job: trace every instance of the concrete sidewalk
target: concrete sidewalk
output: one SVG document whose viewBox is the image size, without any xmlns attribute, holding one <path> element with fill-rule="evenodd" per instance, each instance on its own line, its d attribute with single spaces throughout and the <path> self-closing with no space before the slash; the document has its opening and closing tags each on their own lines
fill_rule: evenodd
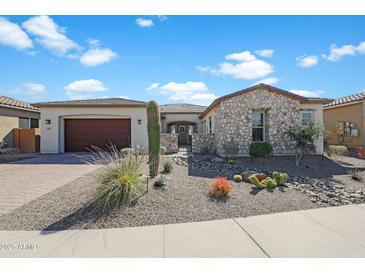
<svg viewBox="0 0 365 274">
<path fill-rule="evenodd" d="M 116 229 L 84 230 L 73 230 L 45 233 L 34 231 L 0 231 L 0 257 L 365 257 L 365 204 L 362 204 L 274 214 L 232 219 L 201 222 Z"/>
</svg>

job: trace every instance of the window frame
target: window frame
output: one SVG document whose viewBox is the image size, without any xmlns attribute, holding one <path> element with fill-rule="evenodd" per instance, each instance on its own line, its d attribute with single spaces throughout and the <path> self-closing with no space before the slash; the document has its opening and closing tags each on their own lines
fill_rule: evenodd
<svg viewBox="0 0 365 274">
<path fill-rule="evenodd" d="M 39 128 L 39 126 L 40 120 L 37 118 L 30 118 L 29 120 L 29 124 L 30 128 Z M 35 127 L 32 125 L 32 121 L 37 121 L 37 127 Z"/>
<path fill-rule="evenodd" d="M 18 117 L 18 127 L 21 128 L 28 128 L 29 130 L 30 126 L 30 121 L 29 117 Z M 21 121 L 25 121 L 23 122 L 27 121 L 27 127 L 23 127 L 21 124 Z"/>
<path fill-rule="evenodd" d="M 303 114 L 310 114 L 311 118 L 311 122 L 314 122 L 314 112 L 310 110 L 300 110 L 300 123 L 301 125 L 305 125 L 307 123 L 303 123 Z"/>
<path fill-rule="evenodd" d="M 212 134 L 212 117 L 211 115 L 208 119 L 209 130 L 208 131 L 209 134 Z"/>
<path fill-rule="evenodd" d="M 251 138 L 253 142 L 265 142 L 265 116 L 266 114 L 264 110 L 253 110 L 251 114 L 251 127 L 252 131 Z M 262 126 L 254 126 L 253 121 L 253 113 L 258 113 L 262 114 Z M 255 128 L 262 128 L 262 140 L 260 141 L 254 141 L 253 138 L 253 129 L 257 129 Z"/>
</svg>

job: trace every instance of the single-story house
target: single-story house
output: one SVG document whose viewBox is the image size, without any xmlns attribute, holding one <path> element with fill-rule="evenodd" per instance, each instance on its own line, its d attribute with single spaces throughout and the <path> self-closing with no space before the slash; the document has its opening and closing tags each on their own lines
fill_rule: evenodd
<svg viewBox="0 0 365 274">
<path fill-rule="evenodd" d="M 289 138 L 286 133 L 293 126 L 297 124 L 312 121 L 316 123 L 323 123 L 323 115 L 322 104 L 327 103 L 332 100 L 317 98 L 307 98 L 269 85 L 259 84 L 218 98 L 200 115 L 203 125 L 203 130 L 205 134 L 211 135 L 211 137 L 197 141 L 195 150 L 200 150 L 199 146 L 209 143 L 213 144 L 219 154 L 226 154 L 226 150 L 227 146 L 236 146 L 239 155 L 247 155 L 249 151 L 249 145 L 253 142 L 265 141 L 272 145 L 274 155 L 289 154 L 295 153 L 295 145 Z M 319 138 L 315 144 L 317 154 L 323 153 L 323 138 Z"/>
<path fill-rule="evenodd" d="M 199 117 L 204 111 L 207 106 L 188 104 L 166 104 L 164 105 L 160 105 L 161 125 L 162 139 L 162 144 L 166 147 L 168 152 L 174 152 L 178 151 L 178 148 L 184 146 L 192 146 L 192 136 L 194 133 L 198 133 L 202 132 L 202 125 L 201 120 Z"/>
<path fill-rule="evenodd" d="M 41 109 L 41 153 L 56 153 L 84 151 L 86 147 L 93 145 L 103 147 L 107 144 L 111 143 L 115 145 L 119 148 L 130 147 L 138 148 L 148 146 L 146 103 L 144 102 L 119 98 L 108 98 L 104 99 L 99 99 L 47 102 L 35 104 Z"/>
<path fill-rule="evenodd" d="M 331 145 L 344 145 L 351 148 L 358 148 L 365 147 L 365 92 L 339 98 L 328 104 L 324 105 L 323 112 L 324 110 L 324 121 L 326 130 L 330 133 L 326 142 Z"/>
<path fill-rule="evenodd" d="M 39 128 L 40 109 L 33 106 L 29 103 L 4 96 L 0 96 L 0 141 L 8 147 L 13 147 L 13 138 L 13 128 Z"/>
<path fill-rule="evenodd" d="M 217 98 L 209 107 L 187 104 L 160 105 L 162 140 L 162 145 L 166 147 L 168 152 L 176 152 L 180 146 L 191 146 L 194 152 L 200 152 L 208 145 L 214 146 L 216 151 L 220 154 L 226 154 L 226 145 L 234 145 L 238 148 L 237 155 L 247 155 L 249 146 L 252 142 L 265 141 L 272 144 L 274 154 L 294 154 L 294 143 L 285 135 L 289 128 L 301 122 L 307 122 L 311 120 L 318 123 L 323 123 L 323 115 L 322 104 L 331 102 L 327 99 L 303 97 L 268 85 L 261 84 Z M 81 151 L 92 144 L 102 146 L 110 141 L 120 147 L 129 146 L 135 148 L 148 146 L 146 102 L 115 98 L 107 99 L 96 99 L 39 103 L 35 105 L 41 109 L 41 152 L 46 153 L 70 152 Z M 317 153 L 323 153 L 323 140 L 319 138 L 316 142 Z"/>
</svg>

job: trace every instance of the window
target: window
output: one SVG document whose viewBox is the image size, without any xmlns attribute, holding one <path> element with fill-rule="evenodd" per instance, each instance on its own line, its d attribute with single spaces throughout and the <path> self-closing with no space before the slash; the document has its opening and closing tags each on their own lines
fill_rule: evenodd
<svg viewBox="0 0 365 274">
<path fill-rule="evenodd" d="M 302 111 L 300 112 L 301 124 L 303 125 L 308 124 L 312 122 L 313 122 L 313 112 L 309 111 Z"/>
<path fill-rule="evenodd" d="M 30 121 L 30 128 L 39 128 L 39 119 L 31 118 Z"/>
<path fill-rule="evenodd" d="M 19 128 L 30 128 L 30 125 L 29 118 L 27 118 L 19 117 Z"/>
<path fill-rule="evenodd" d="M 253 111 L 252 114 L 252 141 L 255 142 L 260 141 L 264 141 L 264 112 L 262 111 Z"/>
<path fill-rule="evenodd" d="M 203 133 L 206 133 L 206 120 L 204 120 L 203 123 Z"/>
<path fill-rule="evenodd" d="M 209 126 L 209 134 L 212 134 L 212 117 L 210 117 L 208 118 Z"/>
<path fill-rule="evenodd" d="M 170 128 L 171 133 L 175 134 L 176 133 L 176 129 L 175 125 L 171 125 Z"/>
</svg>

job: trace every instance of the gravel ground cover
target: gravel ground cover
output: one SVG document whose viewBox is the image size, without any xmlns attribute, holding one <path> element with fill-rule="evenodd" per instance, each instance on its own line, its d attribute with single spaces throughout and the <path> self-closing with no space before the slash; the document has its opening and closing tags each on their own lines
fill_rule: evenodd
<svg viewBox="0 0 365 274">
<path fill-rule="evenodd" d="M 106 213 L 96 208 L 92 201 L 94 197 L 97 184 L 93 179 L 93 173 L 88 174 L 25 205 L 8 214 L 0 216 L 0 230 L 54 230 L 111 228 L 199 221 L 240 217 L 322 207 L 365 202 L 365 182 L 355 182 L 345 170 L 332 161 L 315 156 L 306 158 L 302 167 L 295 169 L 286 157 L 278 158 L 260 164 L 244 159 L 237 159 L 236 165 L 203 161 L 198 154 L 186 161 L 184 157 L 169 158 L 174 162 L 174 169 L 172 174 L 167 175 L 167 185 L 162 188 L 154 188 L 152 179 L 149 185 L 149 191 L 141 196 L 134 205 L 122 208 Z M 290 180 L 285 187 L 279 187 L 272 190 L 259 190 L 244 182 L 238 184 L 231 181 L 233 188 L 228 198 L 224 200 L 217 200 L 208 196 L 208 189 L 211 178 L 220 175 L 232 179 L 234 174 L 239 174 L 248 170 L 261 171 L 269 173 L 276 170 L 289 172 Z M 143 174 L 147 174 L 147 166 L 143 166 Z M 365 171 L 361 171 L 360 174 L 365 181 Z M 313 172 L 319 174 L 318 178 L 314 178 Z M 287 167 L 282 167 L 285 162 Z"/>
<path fill-rule="evenodd" d="M 154 188 L 151 181 L 149 192 L 140 197 L 133 206 L 125 207 L 106 213 L 96 209 L 92 201 L 95 192 L 96 184 L 92 178 L 92 173 L 82 177 L 21 207 L 10 213 L 0 217 L 0 230 L 53 230 L 111 228 L 163 224 L 209 220 L 265 214 L 304 209 L 315 208 L 319 205 L 310 201 L 309 196 L 294 189 L 282 187 L 271 190 L 257 190 L 247 183 L 234 183 L 232 180 L 233 188 L 228 198 L 224 200 L 218 200 L 211 198 L 208 194 L 208 187 L 211 179 L 206 177 L 188 176 L 188 167 L 175 163 L 173 173 L 167 176 L 167 185 L 163 188 Z"/>
</svg>

